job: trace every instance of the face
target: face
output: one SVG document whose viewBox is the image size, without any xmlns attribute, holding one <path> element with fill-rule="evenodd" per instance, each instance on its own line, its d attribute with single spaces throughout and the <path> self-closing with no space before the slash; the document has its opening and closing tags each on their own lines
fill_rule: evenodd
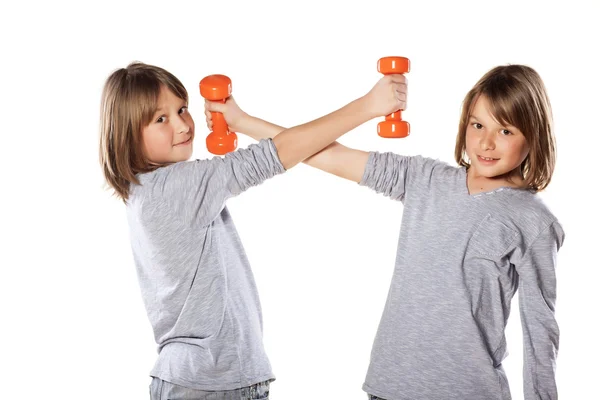
<svg viewBox="0 0 600 400">
<path fill-rule="evenodd" d="M 183 99 L 181 99 L 164 86 L 162 86 L 158 99 L 158 108 L 153 117 L 149 125 L 142 128 L 142 145 L 144 154 L 151 163 L 158 164 L 168 164 L 187 160 L 191 157 L 193 149 L 192 145 L 194 136 L 194 122 L 188 111 L 187 104 Z"/>
<path fill-rule="evenodd" d="M 509 177 L 518 182 L 522 180 L 518 168 L 527 156 L 529 149 L 525 136 L 514 126 L 499 124 L 490 112 L 489 102 L 485 96 L 479 96 L 469 117 L 469 124 L 466 131 L 466 151 L 471 163 L 469 170 L 473 178 L 493 179 L 500 179 L 506 181 Z"/>
</svg>

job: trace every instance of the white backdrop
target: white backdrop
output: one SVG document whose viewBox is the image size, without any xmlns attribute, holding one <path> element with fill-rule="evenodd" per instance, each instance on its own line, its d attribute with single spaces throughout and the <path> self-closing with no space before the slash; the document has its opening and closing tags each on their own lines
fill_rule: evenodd
<svg viewBox="0 0 600 400">
<path fill-rule="evenodd" d="M 462 98 L 483 73 L 498 64 L 521 63 L 534 67 L 545 81 L 553 104 L 559 157 L 553 181 L 542 196 L 560 220 L 568 236 L 559 255 L 557 316 L 562 331 L 557 374 L 562 399 L 598 399 L 599 321 L 597 287 L 600 276 L 597 252 L 599 218 L 595 182 L 600 144 L 597 116 L 600 104 L 597 65 L 600 7 L 597 2 L 495 1 L 349 1 L 337 4 L 325 1 L 266 2 L 262 1 L 130 2 L 125 0 L 68 3 L 57 1 L 3 4 L 1 68 L 1 134 L 0 281 L 2 398 L 146 399 L 156 348 L 140 295 L 130 250 L 123 205 L 104 190 L 98 162 L 99 99 L 105 78 L 115 69 L 135 60 L 162 66 L 180 78 L 191 94 L 190 110 L 196 121 L 195 158 L 211 157 L 204 147 L 205 128 L 198 82 L 207 74 L 222 73 L 231 77 L 237 102 L 249 113 L 285 126 L 303 123 L 334 110 L 368 91 L 380 76 L 375 68 L 379 56 L 398 55 L 411 58 L 408 108 L 403 115 L 411 124 L 412 136 L 401 141 L 378 138 L 375 119 L 344 136 L 340 142 L 355 148 L 431 156 L 451 162 Z M 272 385 L 272 398 L 290 400 L 313 398 L 367 399 L 361 388 L 393 269 L 402 211 L 401 204 L 352 183 L 301 165 L 231 200 L 228 204 L 254 270 L 264 310 L 264 341 L 278 380 Z M 520 324 L 515 300 L 507 332 L 510 355 L 504 363 L 514 399 L 522 399 Z M 241 148 L 253 141 L 240 137 Z"/>
</svg>

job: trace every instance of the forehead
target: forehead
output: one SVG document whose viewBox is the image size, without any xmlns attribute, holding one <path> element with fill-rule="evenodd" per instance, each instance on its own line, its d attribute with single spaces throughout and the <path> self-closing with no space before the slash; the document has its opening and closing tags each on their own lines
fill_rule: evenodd
<svg viewBox="0 0 600 400">
<path fill-rule="evenodd" d="M 495 123 L 501 125 L 508 125 L 507 121 L 503 121 L 494 114 L 494 110 L 491 103 L 488 98 L 484 95 L 479 95 L 475 100 L 471 108 L 469 115 L 469 117 L 477 119 L 482 122 Z"/>
<path fill-rule="evenodd" d="M 472 105 L 471 110 L 469 115 L 481 118 L 495 119 L 493 115 L 490 107 L 490 103 L 486 96 L 480 95 L 475 100 Z"/>
<path fill-rule="evenodd" d="M 170 106 L 174 106 L 179 107 L 180 104 L 185 101 L 177 96 L 168 88 L 164 85 L 161 85 L 160 90 L 158 94 L 157 101 L 157 108 L 158 110 L 166 108 Z"/>
</svg>

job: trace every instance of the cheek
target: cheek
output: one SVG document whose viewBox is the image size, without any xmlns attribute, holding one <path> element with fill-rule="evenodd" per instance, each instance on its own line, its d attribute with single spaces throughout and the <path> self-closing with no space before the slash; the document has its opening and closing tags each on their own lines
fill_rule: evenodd
<svg viewBox="0 0 600 400">
<path fill-rule="evenodd" d="M 522 159 L 524 159 L 528 156 L 530 148 L 529 148 L 528 144 L 525 143 L 521 148 L 521 155 Z"/>
<path fill-rule="evenodd" d="M 528 147 L 524 141 L 511 141 L 506 144 L 506 148 L 515 159 L 518 159 L 522 161 L 527 155 L 529 150 Z"/>
<path fill-rule="evenodd" d="M 156 129 L 146 131 L 142 135 L 142 145 L 144 149 L 146 155 L 150 157 L 159 157 L 161 153 L 164 153 L 165 149 L 169 149 L 171 145 L 171 139 L 169 134 L 164 130 Z"/>
<path fill-rule="evenodd" d="M 474 134 L 468 129 L 465 135 L 465 141 L 466 151 L 470 153 L 470 149 L 477 145 L 477 140 Z"/>
<path fill-rule="evenodd" d="M 194 130 L 195 132 L 195 123 L 191 115 L 192 114 L 188 114 L 186 120 L 187 120 L 186 122 L 193 132 Z"/>
</svg>

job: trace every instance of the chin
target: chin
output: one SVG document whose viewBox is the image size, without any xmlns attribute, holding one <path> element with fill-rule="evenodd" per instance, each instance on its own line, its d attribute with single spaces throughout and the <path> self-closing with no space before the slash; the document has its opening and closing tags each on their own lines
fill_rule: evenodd
<svg viewBox="0 0 600 400">
<path fill-rule="evenodd" d="M 471 164 L 471 167 L 473 167 L 474 171 L 478 176 L 488 178 L 493 178 L 499 176 L 497 175 L 502 175 L 501 169 L 500 169 L 496 167 L 492 168 L 484 166 L 476 165 Z"/>
</svg>

